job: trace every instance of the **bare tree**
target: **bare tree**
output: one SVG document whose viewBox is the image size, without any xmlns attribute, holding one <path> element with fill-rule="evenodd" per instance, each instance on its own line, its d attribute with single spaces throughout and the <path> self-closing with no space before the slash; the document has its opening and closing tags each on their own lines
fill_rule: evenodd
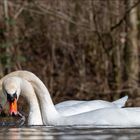
<svg viewBox="0 0 140 140">
<path fill-rule="evenodd" d="M 8 0 L 3 0 L 3 10 L 4 12 L 3 11 L 4 15 L 5 31 L 5 47 L 6 45 L 5 49 L 6 61 L 6 72 L 10 72 L 11 58 L 10 59 L 11 54 L 10 47 L 11 43 L 10 45 L 10 27 L 9 23 L 10 23 L 9 13 L 9 9 Z"/>
<path fill-rule="evenodd" d="M 133 88 L 134 89 L 138 87 L 138 80 L 139 66 L 138 49 L 138 22 L 137 7 L 133 8 L 130 12 L 128 19 L 129 20 L 128 23 L 129 23 L 128 30 L 128 45 L 126 47 L 126 70 L 128 77 L 128 83 L 129 87 Z M 133 4 L 134 6 L 135 0 L 129 0 L 128 3 L 128 8 L 132 7 Z M 131 92 L 131 96 L 133 93 L 134 92 Z"/>
</svg>

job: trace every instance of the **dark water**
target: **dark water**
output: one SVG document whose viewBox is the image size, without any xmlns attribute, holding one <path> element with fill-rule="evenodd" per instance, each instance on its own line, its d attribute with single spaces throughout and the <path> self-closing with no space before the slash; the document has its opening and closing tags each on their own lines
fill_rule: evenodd
<svg viewBox="0 0 140 140">
<path fill-rule="evenodd" d="M 124 140 L 135 139 L 140 140 L 140 128 L 100 128 L 96 128 L 92 126 L 87 126 L 81 127 L 83 126 L 67 127 L 56 127 L 40 126 L 22 127 L 19 128 L 11 126 L 10 127 L 0 126 L 0 139 L 5 140 L 3 139 L 10 140 L 8 139 L 21 140 L 29 139 L 44 140 L 42 139 L 51 140 L 114 140 Z"/>
</svg>

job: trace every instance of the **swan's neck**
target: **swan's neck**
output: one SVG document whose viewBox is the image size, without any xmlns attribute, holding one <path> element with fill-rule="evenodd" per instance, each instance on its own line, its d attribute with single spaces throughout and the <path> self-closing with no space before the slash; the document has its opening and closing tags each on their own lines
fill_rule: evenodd
<svg viewBox="0 0 140 140">
<path fill-rule="evenodd" d="M 53 123 L 57 123 L 56 122 L 60 116 L 58 112 L 56 110 L 53 103 L 50 95 L 48 90 L 43 83 L 39 78 L 36 78 L 36 80 L 34 79 L 35 80 L 30 83 L 33 85 L 33 86 L 35 90 L 37 96 L 38 96 L 41 108 L 42 115 L 43 121 L 45 125 L 50 125 L 48 124 L 52 125 Z"/>
<path fill-rule="evenodd" d="M 29 105 L 30 110 L 29 108 L 28 124 L 31 125 L 43 125 L 41 114 L 38 101 L 36 95 L 32 86 L 29 82 L 23 79 L 22 78 L 21 89 L 21 95 L 25 97 L 26 98 Z"/>
</svg>

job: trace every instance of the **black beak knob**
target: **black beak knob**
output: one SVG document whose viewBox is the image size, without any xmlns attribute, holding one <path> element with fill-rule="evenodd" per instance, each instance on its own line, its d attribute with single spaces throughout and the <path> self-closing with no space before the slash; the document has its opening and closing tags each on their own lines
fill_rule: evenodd
<svg viewBox="0 0 140 140">
<path fill-rule="evenodd" d="M 16 97 L 17 100 L 17 94 L 15 93 L 12 95 L 7 93 L 7 99 L 9 102 L 13 102 Z"/>
</svg>

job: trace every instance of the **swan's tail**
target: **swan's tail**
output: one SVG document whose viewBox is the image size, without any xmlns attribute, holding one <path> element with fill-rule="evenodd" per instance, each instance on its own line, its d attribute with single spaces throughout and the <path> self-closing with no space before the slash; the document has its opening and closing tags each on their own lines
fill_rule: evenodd
<svg viewBox="0 0 140 140">
<path fill-rule="evenodd" d="M 128 96 L 125 96 L 117 100 L 112 102 L 113 103 L 119 107 L 120 107 L 120 108 L 125 106 L 126 101 L 128 100 Z"/>
</svg>

